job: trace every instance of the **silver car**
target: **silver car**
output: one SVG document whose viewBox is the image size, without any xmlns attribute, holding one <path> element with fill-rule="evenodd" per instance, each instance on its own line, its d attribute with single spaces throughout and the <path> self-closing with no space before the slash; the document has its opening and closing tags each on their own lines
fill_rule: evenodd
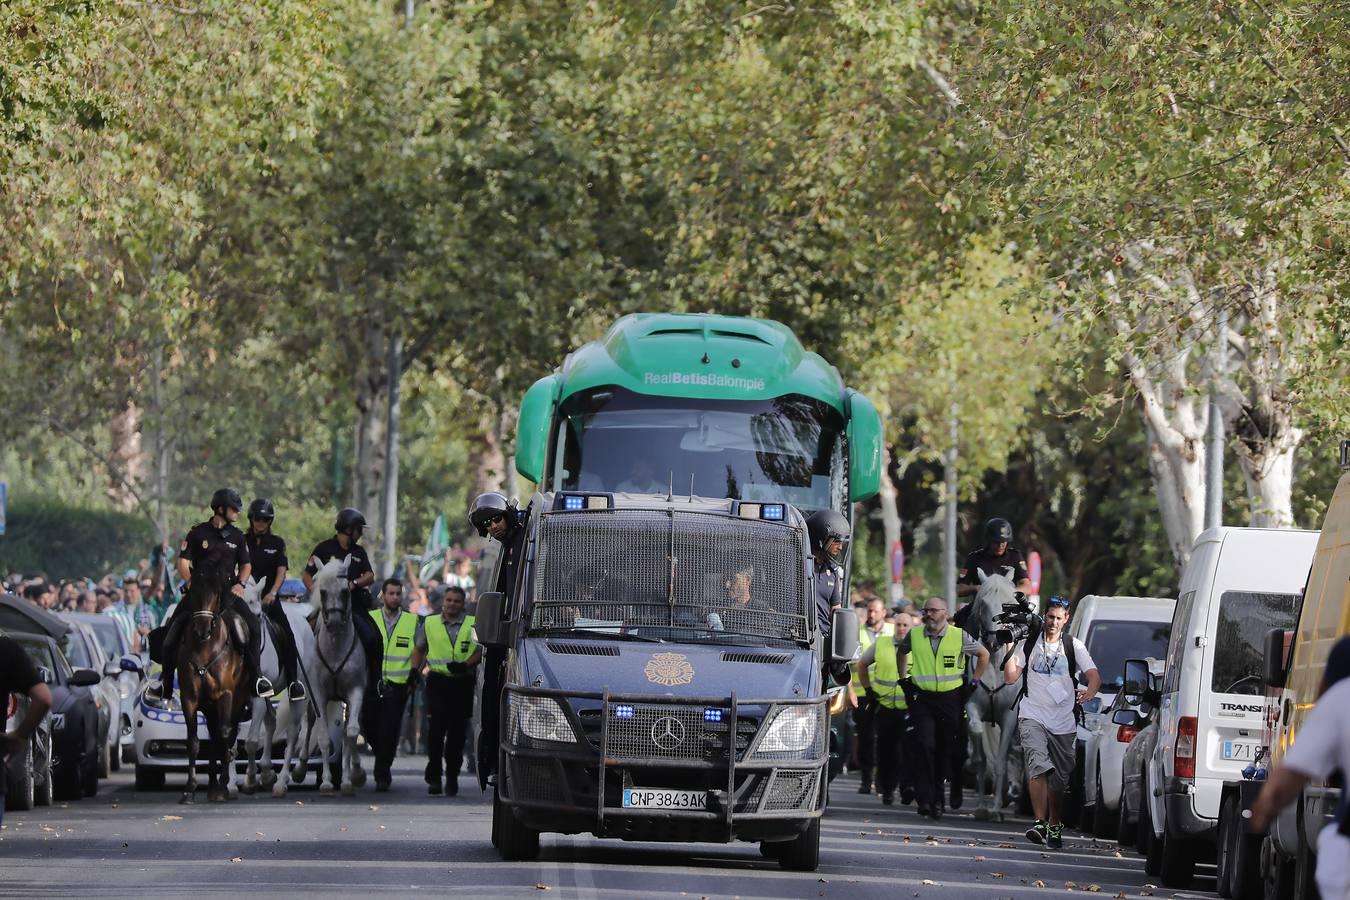
<svg viewBox="0 0 1350 900">
<path fill-rule="evenodd" d="M 134 762 L 135 749 L 133 731 L 133 724 L 139 690 L 144 678 L 145 664 L 141 657 L 133 653 L 125 634 L 115 619 L 101 614 L 72 612 L 61 614 L 67 621 L 89 625 L 102 651 L 102 663 L 94 668 L 110 678 L 113 664 L 118 668 L 116 680 L 119 697 L 119 714 L 116 721 L 121 762 Z"/>
<path fill-rule="evenodd" d="M 119 688 L 120 667 L 114 662 L 105 661 L 104 654 L 90 626 L 79 621 L 71 621 L 72 630 L 58 642 L 73 667 L 90 669 L 101 674 L 101 681 L 93 690 L 98 705 L 99 717 L 98 729 L 99 743 L 97 767 L 99 778 L 107 778 L 111 772 L 120 768 L 121 758 L 118 722 L 121 714 L 121 698 Z M 69 621 L 68 614 L 60 614 Z"/>
</svg>

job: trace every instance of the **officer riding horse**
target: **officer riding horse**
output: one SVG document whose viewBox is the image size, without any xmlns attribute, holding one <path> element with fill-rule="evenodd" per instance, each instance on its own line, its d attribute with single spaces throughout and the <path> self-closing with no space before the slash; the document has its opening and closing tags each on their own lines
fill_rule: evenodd
<svg viewBox="0 0 1350 900">
<path fill-rule="evenodd" d="M 217 801 L 231 800 L 237 730 L 250 696 L 247 659 L 237 646 L 246 643 L 246 626 L 229 607 L 230 589 L 234 579 L 234 559 L 225 553 L 213 552 L 195 562 L 193 577 L 183 603 L 190 618 L 186 638 L 180 642 L 175 659 L 169 661 L 178 674 L 187 733 L 188 779 L 181 803 L 195 802 L 197 757 L 199 753 L 198 712 L 204 717 L 208 732 L 208 800 Z"/>
</svg>

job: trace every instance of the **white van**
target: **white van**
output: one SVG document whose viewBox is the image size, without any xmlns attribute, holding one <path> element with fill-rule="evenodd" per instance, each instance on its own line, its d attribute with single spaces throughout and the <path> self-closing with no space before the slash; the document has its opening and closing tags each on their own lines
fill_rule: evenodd
<svg viewBox="0 0 1350 900">
<path fill-rule="evenodd" d="M 1213 856 L 1223 782 L 1240 778 L 1241 770 L 1252 762 L 1263 735 L 1264 686 L 1262 678 L 1265 635 L 1270 629 L 1293 629 L 1319 532 L 1311 531 L 1213 527 L 1198 536 L 1183 574 L 1169 641 L 1158 723 L 1158 740 L 1148 767 L 1145 797 L 1152 836 L 1148 863 L 1169 887 L 1189 887 L 1197 859 Z"/>
</svg>

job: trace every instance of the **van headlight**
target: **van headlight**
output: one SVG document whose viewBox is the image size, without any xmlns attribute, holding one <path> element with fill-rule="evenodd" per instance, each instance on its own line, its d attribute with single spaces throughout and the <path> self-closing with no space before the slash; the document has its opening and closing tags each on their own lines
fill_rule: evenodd
<svg viewBox="0 0 1350 900">
<path fill-rule="evenodd" d="M 514 730 L 533 740 L 561 743 L 576 743 L 576 736 L 560 704 L 555 699 L 544 697 L 532 697 L 512 694 L 510 699 L 511 713 L 516 726 Z"/>
<path fill-rule="evenodd" d="M 817 743 L 820 731 L 821 706 L 814 705 L 790 706 L 781 708 L 768 724 L 754 755 L 804 754 L 811 755 Z"/>
</svg>

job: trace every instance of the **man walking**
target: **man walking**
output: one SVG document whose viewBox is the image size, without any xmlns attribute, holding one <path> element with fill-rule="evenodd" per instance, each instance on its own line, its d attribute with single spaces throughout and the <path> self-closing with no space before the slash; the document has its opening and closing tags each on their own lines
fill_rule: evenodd
<svg viewBox="0 0 1350 900">
<path fill-rule="evenodd" d="M 898 644 L 906 641 L 918 619 L 902 612 L 896 618 L 891 631 L 879 636 L 860 658 L 858 665 L 867 702 L 872 707 L 877 781 L 884 805 L 893 805 L 898 786 L 903 804 L 911 802 L 915 796 L 913 766 L 920 757 L 913 745 L 908 704 L 901 681 L 899 656 L 896 650 Z M 902 765 L 907 760 L 910 766 Z"/>
<path fill-rule="evenodd" d="M 465 615 L 466 592 L 462 587 L 452 585 L 446 589 L 440 614 L 422 619 L 415 639 L 419 658 L 425 658 L 426 694 L 430 721 L 427 742 L 428 761 L 425 774 L 429 795 L 442 794 L 442 761 L 444 761 L 445 793 L 450 796 L 458 795 L 458 773 L 462 766 L 467 731 L 472 718 L 476 672 L 482 653 L 474 634 L 474 617 Z"/>
<path fill-rule="evenodd" d="M 855 741 L 855 755 L 861 775 L 860 794 L 870 794 L 873 790 L 875 747 L 874 725 L 877 709 L 877 702 L 866 695 L 866 666 L 871 664 L 873 659 L 872 648 L 880 636 L 894 634 L 894 626 L 885 621 L 885 605 L 878 597 L 867 602 L 863 618 L 859 625 L 859 646 L 863 657 L 854 668 L 849 689 L 856 703 L 851 712 Z"/>
<path fill-rule="evenodd" d="M 382 673 L 374 698 L 375 702 L 370 721 L 376 733 L 374 771 L 376 791 L 389 791 L 392 779 L 392 764 L 396 755 L 402 728 L 402 720 L 407 704 L 417 628 L 419 617 L 402 609 L 402 581 L 389 577 L 382 584 L 378 608 L 368 613 L 378 629 L 383 651 Z"/>
<path fill-rule="evenodd" d="M 923 631 L 911 631 L 902 639 L 896 638 L 896 652 L 907 659 L 908 672 L 914 688 L 910 701 L 910 718 L 919 755 L 916 771 L 915 793 L 920 815 L 937 819 L 942 817 L 944 804 L 944 780 L 950 778 L 952 807 L 960 806 L 966 732 L 963 715 L 962 687 L 969 659 L 977 660 L 972 678 L 978 680 L 988 665 L 989 653 L 985 647 L 949 621 L 949 607 L 944 599 L 934 596 L 923 607 Z"/>
<path fill-rule="evenodd" d="M 1063 635 L 1069 618 L 1068 600 L 1052 596 L 1045 614 L 1043 631 L 1016 648 L 1003 669 L 1007 685 L 1024 678 L 1018 720 L 1018 731 L 1024 754 L 1029 793 L 1036 821 L 1025 834 L 1030 841 L 1057 849 L 1062 847 L 1061 803 L 1075 766 L 1075 737 L 1078 706 L 1095 696 L 1100 686 L 1100 677 L 1086 646 L 1076 638 Z M 1081 689 L 1076 681 L 1080 673 L 1086 676 L 1087 686 Z"/>
<path fill-rule="evenodd" d="M 0 820 L 5 806 L 5 778 L 7 757 L 25 751 L 31 736 L 51 707 L 52 695 L 49 687 L 45 684 L 23 646 L 8 636 L 0 635 L 0 702 L 8 708 L 11 693 L 28 695 L 29 705 L 23 718 L 12 731 L 0 731 Z"/>
</svg>

